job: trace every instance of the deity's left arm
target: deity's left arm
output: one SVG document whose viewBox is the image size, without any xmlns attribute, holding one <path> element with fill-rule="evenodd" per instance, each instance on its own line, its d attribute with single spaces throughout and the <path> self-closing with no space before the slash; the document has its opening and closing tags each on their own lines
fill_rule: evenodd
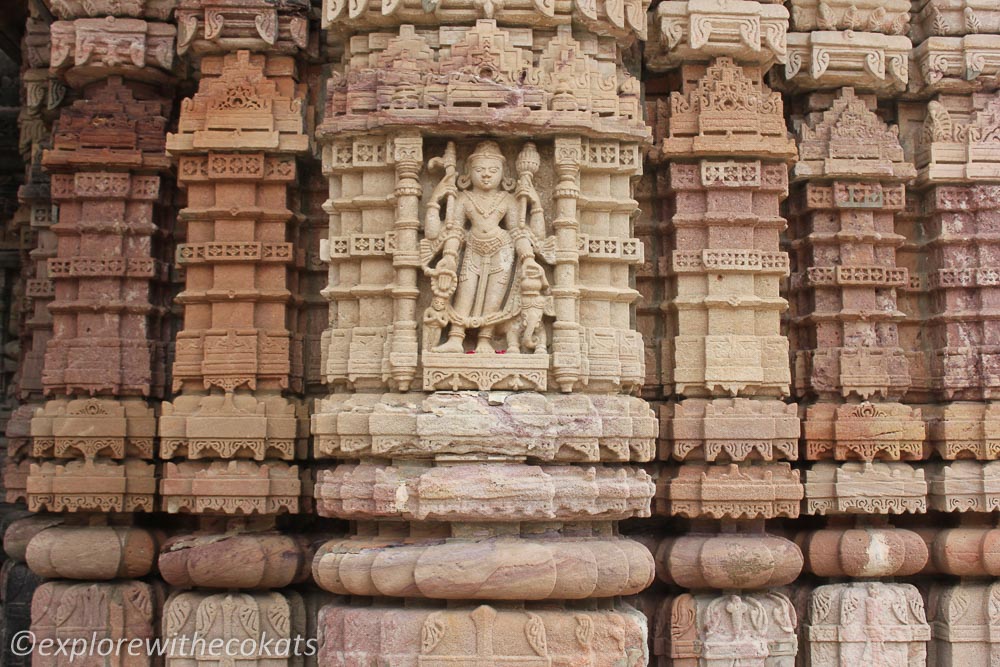
<svg viewBox="0 0 1000 667">
<path fill-rule="evenodd" d="M 506 226 L 514 241 L 516 252 L 519 258 L 533 258 L 535 251 L 531 236 L 526 227 L 520 223 L 520 217 L 516 198 L 510 197 L 508 205 L 508 211 L 506 217 Z M 534 208 L 531 213 L 534 215 Z"/>
</svg>

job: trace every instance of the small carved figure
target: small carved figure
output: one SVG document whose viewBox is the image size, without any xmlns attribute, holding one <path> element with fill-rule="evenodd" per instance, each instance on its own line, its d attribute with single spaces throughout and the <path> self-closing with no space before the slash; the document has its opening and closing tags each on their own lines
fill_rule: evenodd
<svg viewBox="0 0 1000 667">
<path fill-rule="evenodd" d="M 423 270 L 432 280 L 433 300 L 424 317 L 425 346 L 435 353 L 463 353 L 467 330 L 478 330 L 475 353 L 494 353 L 493 339 L 498 330 L 506 332 L 508 353 L 547 351 L 541 316 L 552 313 L 552 299 L 544 270 L 535 257 L 539 254 L 548 264 L 554 261 L 550 250 L 554 240 L 545 238 L 545 221 L 540 198 L 532 182 L 541 162 L 534 144 L 526 143 L 517 160 L 518 173 L 516 183 L 504 175 L 506 159 L 495 141 L 481 142 L 467 160 L 467 174 L 457 175 L 455 144 L 449 143 L 443 157 L 431 159 L 430 168 L 443 168 L 445 174 L 431 195 L 425 218 L 425 239 L 420 243 Z M 447 340 L 439 344 L 442 331 L 447 327 Z M 446 204 L 443 222 L 441 214 L 442 201 Z"/>
</svg>

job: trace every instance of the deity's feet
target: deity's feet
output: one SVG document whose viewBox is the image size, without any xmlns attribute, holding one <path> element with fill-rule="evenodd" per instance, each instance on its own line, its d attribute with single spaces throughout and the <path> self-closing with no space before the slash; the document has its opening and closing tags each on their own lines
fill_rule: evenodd
<svg viewBox="0 0 1000 667">
<path fill-rule="evenodd" d="M 491 340 L 482 338 L 478 342 L 475 351 L 480 354 L 491 354 L 495 352 Z"/>
<path fill-rule="evenodd" d="M 464 339 L 460 337 L 450 337 L 446 342 L 432 348 L 432 352 L 443 353 L 464 353 L 463 341 Z"/>
</svg>

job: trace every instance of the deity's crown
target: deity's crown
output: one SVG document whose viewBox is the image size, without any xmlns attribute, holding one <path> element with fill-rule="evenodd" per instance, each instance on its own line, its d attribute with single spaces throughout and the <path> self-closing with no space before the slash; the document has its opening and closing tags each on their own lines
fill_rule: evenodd
<svg viewBox="0 0 1000 667">
<path fill-rule="evenodd" d="M 480 143 L 469 157 L 469 161 L 472 162 L 478 159 L 494 159 L 505 163 L 506 159 L 496 141 L 485 141 Z"/>
</svg>

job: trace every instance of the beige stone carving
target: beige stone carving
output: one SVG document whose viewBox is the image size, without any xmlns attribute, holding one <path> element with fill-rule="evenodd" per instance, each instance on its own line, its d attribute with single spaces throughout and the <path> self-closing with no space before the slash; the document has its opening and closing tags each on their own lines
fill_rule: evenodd
<svg viewBox="0 0 1000 667">
<path fill-rule="evenodd" d="M 668 69 L 698 60 L 706 60 L 719 56 L 728 56 L 746 63 L 758 63 L 765 68 L 776 62 L 785 63 L 787 49 L 788 10 L 780 4 L 768 4 L 747 0 L 669 0 L 658 5 L 656 16 L 659 21 L 658 39 L 652 40 L 646 48 L 645 56 L 648 66 L 657 70 Z"/>
<path fill-rule="evenodd" d="M 942 94 L 920 107 L 919 112 L 923 117 L 921 129 L 914 128 L 911 140 L 920 183 L 945 181 L 980 182 L 997 180 L 997 165 L 1000 161 L 1000 152 L 992 138 L 1000 127 L 1000 93 L 975 93 L 971 95 Z M 947 193 L 942 192 L 934 202 L 944 209 L 950 208 Z"/>
<path fill-rule="evenodd" d="M 963 37 L 929 37 L 913 49 L 912 60 L 914 64 L 913 70 L 917 75 L 910 83 L 910 90 L 922 96 L 940 92 L 967 94 L 978 91 L 985 83 L 996 82 L 1000 72 L 1000 35 L 982 34 L 970 34 Z"/>
<path fill-rule="evenodd" d="M 36 512 L 44 510 L 59 512 L 120 512 L 153 511 L 153 500 L 156 489 L 155 466 L 138 459 L 126 459 L 120 464 L 110 461 L 87 459 L 59 463 L 47 461 L 30 464 L 26 487 L 28 509 Z"/>
<path fill-rule="evenodd" d="M 797 407 L 775 400 L 735 399 L 688 399 L 676 404 L 664 405 L 660 413 L 660 422 L 663 434 L 660 451 L 661 460 L 671 456 L 677 460 L 740 461 L 755 459 L 766 461 L 797 459 L 800 429 Z"/>
<path fill-rule="evenodd" d="M 908 61 L 911 45 L 908 37 L 870 32 L 863 32 L 822 30 L 813 32 L 796 32 L 788 34 L 788 56 L 784 74 L 789 89 L 796 92 L 845 86 L 891 95 L 904 91 L 909 80 Z"/>
<path fill-rule="evenodd" d="M 933 462 L 927 466 L 927 476 L 929 491 L 929 504 L 932 509 L 948 512 L 990 512 L 1000 509 L 1000 462 L 984 463 L 976 461 L 961 460 L 948 463 Z"/>
<path fill-rule="evenodd" d="M 434 368 L 437 354 L 465 354 L 464 342 L 470 329 L 477 330 L 470 352 L 489 355 L 497 351 L 492 338 L 505 334 L 507 355 L 547 354 L 547 338 L 542 317 L 554 314 L 546 273 L 538 261 L 554 262 L 553 250 L 546 259 L 546 245 L 555 247 L 555 238 L 547 239 L 545 215 L 533 180 L 542 162 L 534 143 L 525 143 L 517 157 L 516 192 L 504 188 L 506 157 L 494 141 L 479 143 L 466 160 L 465 172 L 457 173 L 455 142 L 448 143 L 444 155 L 431 161 L 442 166 L 444 175 L 427 202 L 421 255 L 423 272 L 430 278 L 434 300 L 423 316 L 424 362 Z M 426 390 L 437 388 L 433 374 L 423 382 Z M 522 360 L 517 356 L 503 364 L 521 365 Z M 458 181 L 464 181 L 465 189 L 459 189 Z M 544 382 L 534 387 L 544 391 Z M 443 329 L 446 341 L 440 341 Z"/>
<path fill-rule="evenodd" d="M 316 457 L 347 458 L 370 456 L 387 458 L 431 459 L 460 456 L 476 452 L 502 458 L 526 458 L 537 461 L 649 461 L 653 457 L 657 423 L 646 402 L 628 396 L 544 395 L 532 392 L 491 392 L 487 393 L 439 392 L 426 396 L 407 394 L 339 394 L 320 401 L 312 418 Z"/>
<path fill-rule="evenodd" d="M 995 4 L 987 0 L 919 0 L 913 3 L 913 18 L 910 32 L 910 36 L 914 44 L 919 44 L 930 37 L 964 36 L 971 34 L 1000 34 L 1000 11 Z"/>
<path fill-rule="evenodd" d="M 405 24 L 458 26 L 482 19 L 494 19 L 504 25 L 550 28 L 575 22 L 596 35 L 613 37 L 626 46 L 635 39 L 646 40 L 648 0 L 606 0 L 559 2 L 547 0 L 438 0 L 430 4 L 417 0 L 396 0 L 378 3 L 373 0 L 350 2 L 346 0 L 323 0 L 322 27 L 335 34 L 348 30 L 367 31 L 389 24 L 394 25 Z"/>
<path fill-rule="evenodd" d="M 475 25 L 431 29 L 405 24 L 396 32 L 381 32 L 354 38 L 344 58 L 343 71 L 328 80 L 324 120 L 317 129 L 319 138 L 334 142 L 326 163 L 335 168 L 345 158 L 339 145 L 345 134 L 363 134 L 377 129 L 412 132 L 414 125 L 452 124 L 489 134 L 530 127 L 536 141 L 544 137 L 580 133 L 611 139 L 644 141 L 649 132 L 640 115 L 638 80 L 606 56 L 618 48 L 613 38 L 592 36 L 579 42 L 567 24 L 550 33 L 504 27 L 494 19 L 481 19 Z"/>
<path fill-rule="evenodd" d="M 791 29 L 796 32 L 831 31 L 854 31 L 895 35 L 906 35 L 909 29 L 911 3 L 905 0 L 791 0 Z"/>
<path fill-rule="evenodd" d="M 439 466 L 361 463 L 356 465 L 346 464 L 319 473 L 314 493 L 320 515 L 363 520 L 379 518 L 418 521 L 481 522 L 501 516 L 512 522 L 531 521 L 617 520 L 649 516 L 649 505 L 655 490 L 653 479 L 642 469 L 574 466 L 533 466 L 497 463 L 443 465 Z"/>
<path fill-rule="evenodd" d="M 298 512 L 302 487 L 298 467 L 281 462 L 256 463 L 252 461 L 234 460 L 225 461 L 165 463 L 159 489 L 164 510 L 170 513 L 229 514 L 274 514 Z"/>
<path fill-rule="evenodd" d="M 621 212 L 635 209 L 629 194 L 629 178 L 638 171 L 638 144 L 563 138 L 537 145 L 541 163 L 534 188 L 542 201 L 527 209 L 529 188 L 522 195 L 504 190 L 506 172 L 492 197 L 515 204 L 512 217 L 524 217 L 530 210 L 543 256 L 535 256 L 521 301 L 532 304 L 513 323 L 518 330 L 519 354 L 511 350 L 507 332 L 493 341 L 505 354 L 447 352 L 433 349 L 441 343 L 430 331 L 450 327 L 451 297 L 431 293 L 437 278 L 415 274 L 400 258 L 426 259 L 427 271 L 439 271 L 434 245 L 443 239 L 430 240 L 427 225 L 420 239 L 417 187 L 423 164 L 423 139 L 400 135 L 394 139 L 372 137 L 326 145 L 324 166 L 339 189 L 362 177 L 385 203 L 384 216 L 365 223 L 363 233 L 353 232 L 360 220 L 359 203 L 350 197 L 332 199 L 330 236 L 320 255 L 331 263 L 331 286 L 324 292 L 336 303 L 332 326 L 324 335 L 324 366 L 328 382 L 358 387 L 385 386 L 409 389 L 421 365 L 424 389 L 490 389 L 543 390 L 552 385 L 563 391 L 585 386 L 589 393 L 635 387 L 644 377 L 642 338 L 628 327 L 628 305 L 639 295 L 627 282 L 627 265 L 641 261 L 641 243 L 629 237 L 628 220 L 580 194 L 586 185 L 601 183 Z M 384 266 L 396 276 L 396 289 L 389 290 L 384 282 L 361 289 L 354 285 L 362 265 Z M 444 186 L 433 192 L 439 180 L 427 173 L 426 210 L 447 201 Z M 515 164 L 524 144 L 499 146 L 508 166 Z M 478 143 L 456 144 L 463 165 Z M 516 226 L 500 235 L 524 236 L 523 251 L 529 229 Z M 530 331 L 535 353 L 521 339 Z M 455 204 L 453 214 L 475 208 Z M 601 234 L 581 233 L 593 225 Z M 447 145 L 440 145 L 441 156 L 450 154 Z M 570 265 L 578 267 L 577 279 L 568 269 Z M 541 220 L 551 220 L 551 233 Z M 543 354 L 537 341 L 546 343 Z"/>
<path fill-rule="evenodd" d="M 792 470 L 788 463 L 745 465 L 731 464 L 727 466 L 702 464 L 692 462 L 675 469 L 662 471 L 657 484 L 657 513 L 692 518 L 706 517 L 716 519 L 763 519 L 781 517 L 798 518 L 803 492 L 798 470 Z"/>
<path fill-rule="evenodd" d="M 780 94 L 772 91 L 762 83 L 762 71 L 756 67 L 740 67 L 729 57 L 720 57 L 711 65 L 686 65 L 683 76 L 684 84 L 683 91 L 671 93 L 666 121 L 669 133 L 662 143 L 662 155 L 666 158 L 694 158 L 703 156 L 736 157 L 744 155 L 757 158 L 787 159 L 796 156 L 794 141 L 786 133 Z M 784 180 L 771 173 L 762 176 L 759 168 L 755 171 L 752 163 L 741 167 L 737 163 L 726 169 L 724 164 L 707 169 L 704 185 L 735 185 L 741 182 L 748 186 L 780 186 Z M 687 164 L 678 166 L 688 170 Z"/>
<path fill-rule="evenodd" d="M 806 513 L 825 515 L 848 514 L 882 514 L 925 513 L 927 508 L 928 484 L 925 480 L 924 470 L 899 462 L 850 462 L 839 464 L 822 462 L 814 465 L 807 471 L 805 485 Z"/>
</svg>

